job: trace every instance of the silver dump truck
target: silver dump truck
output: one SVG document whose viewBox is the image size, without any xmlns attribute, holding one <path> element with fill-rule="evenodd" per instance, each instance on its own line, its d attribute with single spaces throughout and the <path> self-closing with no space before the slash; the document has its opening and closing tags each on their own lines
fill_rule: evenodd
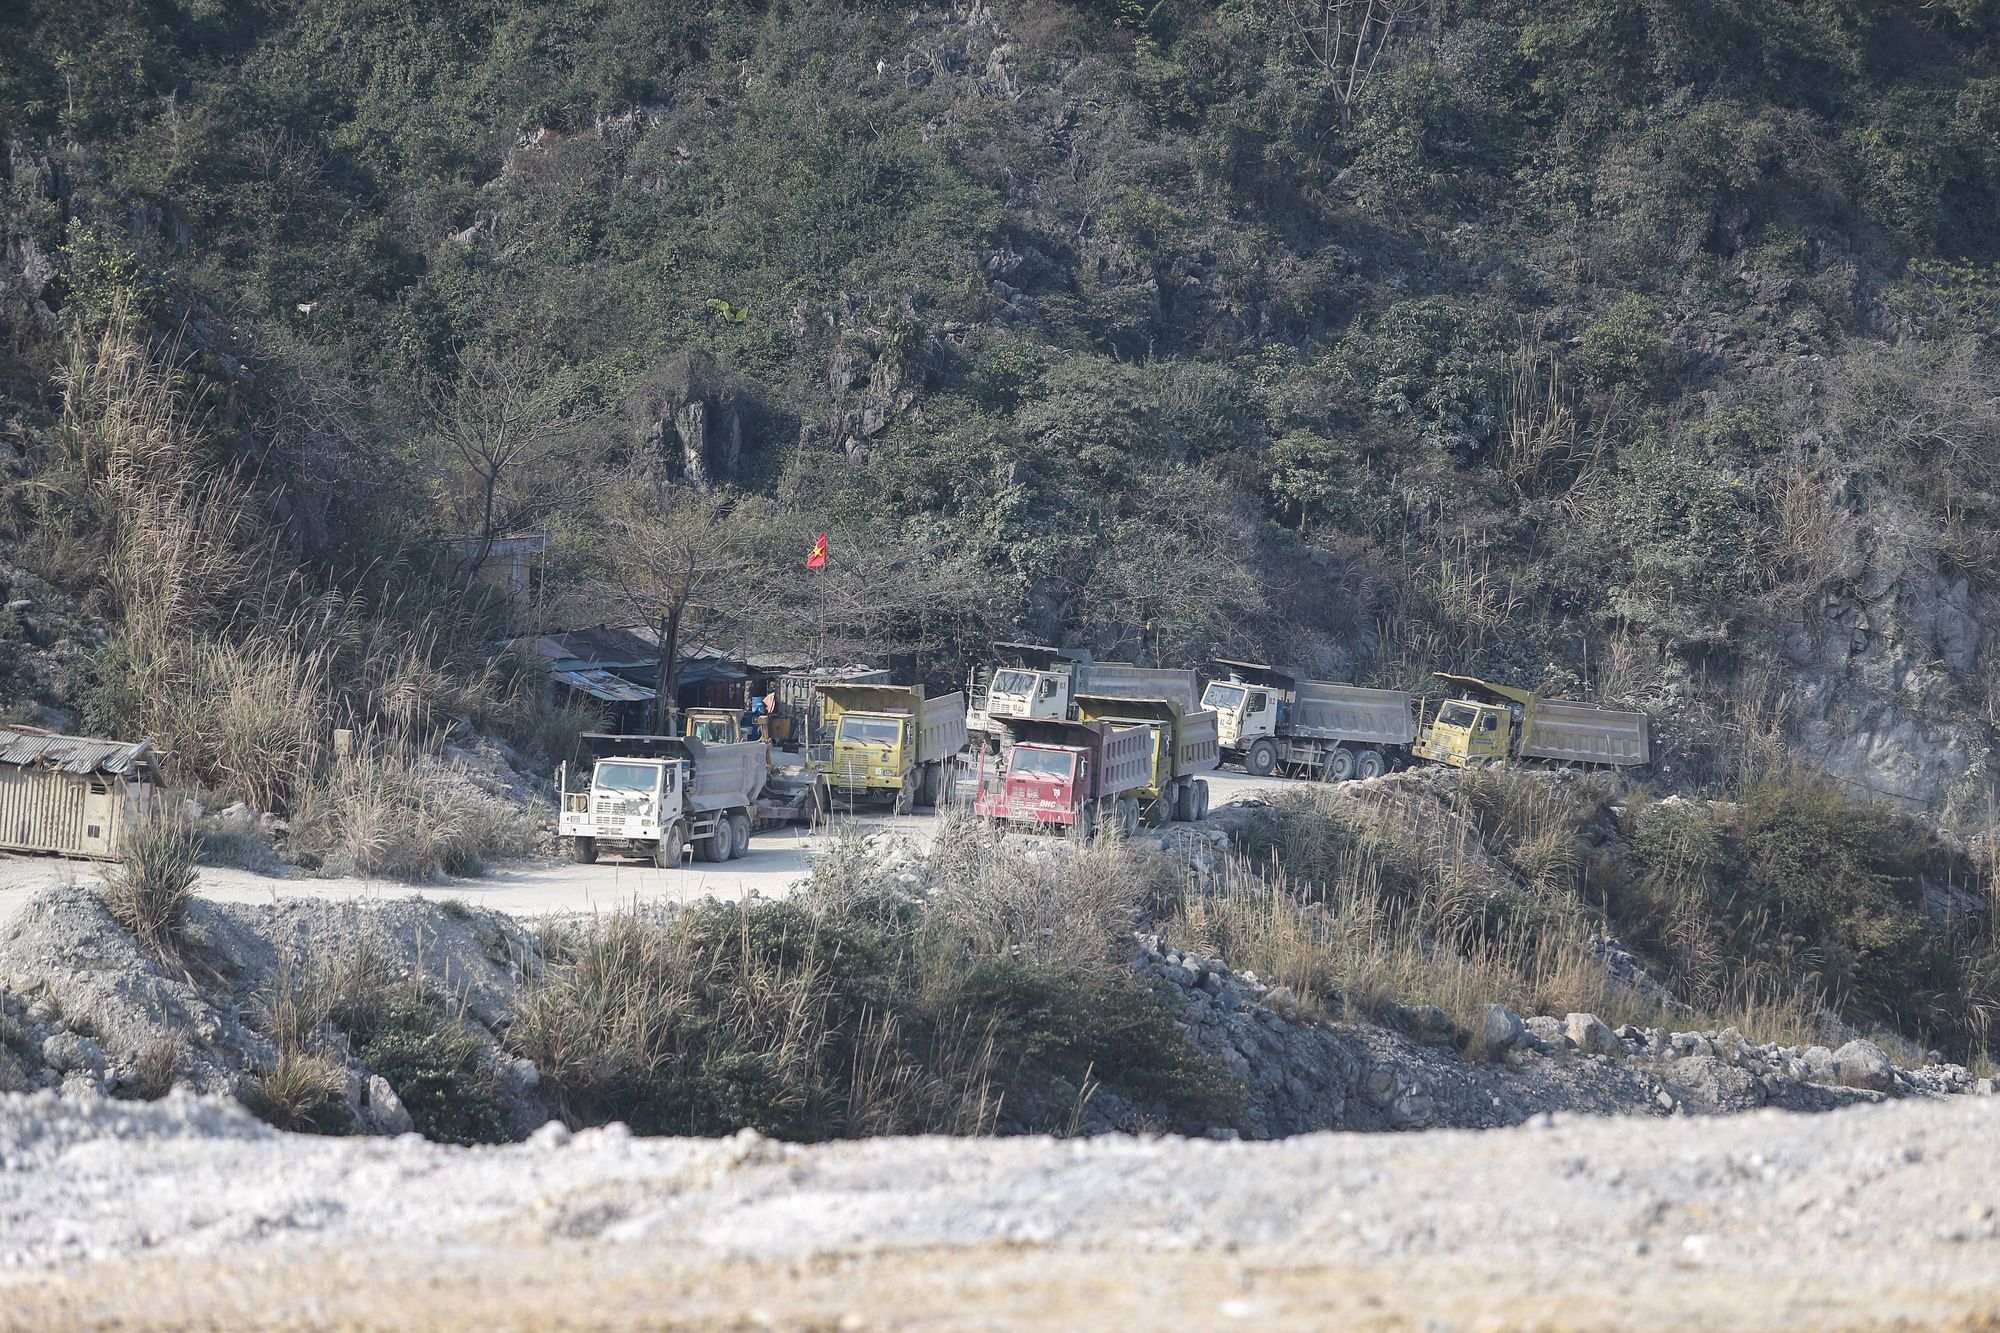
<svg viewBox="0 0 2000 1333">
<path fill-rule="evenodd" d="M 1280 771 L 1330 781 L 1376 777 L 1405 756 L 1420 734 L 1411 694 L 1307 679 L 1293 672 L 1257 663 L 1220 660 L 1210 663 L 1210 678 L 1201 705 L 1217 713 L 1222 755 L 1259 778 Z"/>
<path fill-rule="evenodd" d="M 968 679 L 968 731 L 990 751 L 999 752 L 1007 736 L 1003 723 L 1010 720 L 1078 720 L 1077 698 L 1084 696 L 1174 700 L 1184 712 L 1195 711 L 1199 682 L 1193 671 L 1094 661 L 1088 651 L 1002 641 L 991 645 L 995 656 L 975 666 Z"/>
<path fill-rule="evenodd" d="M 746 853 L 758 802 L 770 770 L 767 746 L 761 741 L 712 746 L 692 737 L 586 735 L 583 740 L 599 755 L 579 789 L 569 788 L 570 765 L 559 768 L 559 835 L 566 840 L 572 861 L 591 864 L 602 852 L 647 858 L 662 868 L 681 868 L 690 845 L 703 860 L 720 863 Z"/>
</svg>

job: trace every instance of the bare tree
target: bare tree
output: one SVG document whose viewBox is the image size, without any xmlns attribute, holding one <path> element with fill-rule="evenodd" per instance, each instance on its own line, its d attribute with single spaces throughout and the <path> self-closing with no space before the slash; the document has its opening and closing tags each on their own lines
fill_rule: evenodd
<svg viewBox="0 0 2000 1333">
<path fill-rule="evenodd" d="M 576 385 L 525 352 L 483 353 L 468 358 L 457 380 L 429 387 L 424 396 L 442 488 L 441 500 L 464 539 L 464 568 L 476 571 L 487 558 L 497 535 L 544 520 L 549 513 L 581 501 L 596 481 L 596 470 L 574 454 L 588 451 L 589 427 L 605 410 L 582 396 Z"/>
<path fill-rule="evenodd" d="M 1327 77 L 1329 92 L 1338 107 L 1340 128 L 1345 130 L 1351 122 L 1354 104 L 1398 31 L 1414 22 L 1425 6 L 1418 0 L 1278 0 L 1278 14 L 1313 62 Z"/>
</svg>

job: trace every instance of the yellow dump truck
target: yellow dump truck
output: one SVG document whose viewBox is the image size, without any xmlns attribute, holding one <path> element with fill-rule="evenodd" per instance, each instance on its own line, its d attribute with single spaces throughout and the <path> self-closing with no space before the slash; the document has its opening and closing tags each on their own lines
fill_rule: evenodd
<svg viewBox="0 0 2000 1333">
<path fill-rule="evenodd" d="M 967 741 L 965 694 L 958 692 L 926 699 L 923 687 L 880 684 L 826 684 L 819 687 L 822 713 L 821 742 L 810 747 L 807 767 L 824 776 L 830 795 L 837 801 L 890 801 L 896 814 L 906 813 L 918 805 L 948 804 L 955 799 L 958 755 Z"/>
<path fill-rule="evenodd" d="M 1643 712 L 1612 709 L 1580 702 L 1546 699 L 1531 691 L 1489 683 L 1472 677 L 1433 673 L 1459 693 L 1459 697 L 1441 702 L 1430 724 L 1419 733 L 1415 757 L 1460 767 L 1516 759 L 1614 766 L 1644 765 L 1651 761 L 1649 719 Z"/>
<path fill-rule="evenodd" d="M 1141 726 L 1151 729 L 1150 779 L 1132 793 L 1141 799 L 1147 822 L 1156 828 L 1174 820 L 1189 821 L 1204 819 L 1208 812 L 1209 794 L 1207 781 L 1197 775 L 1213 771 L 1219 766 L 1219 739 L 1217 715 L 1211 710 L 1185 708 L 1179 699 L 1139 699 L 1122 697 L 1079 695 L 1075 701 L 1080 720 L 1109 722 L 1128 727 Z"/>
</svg>

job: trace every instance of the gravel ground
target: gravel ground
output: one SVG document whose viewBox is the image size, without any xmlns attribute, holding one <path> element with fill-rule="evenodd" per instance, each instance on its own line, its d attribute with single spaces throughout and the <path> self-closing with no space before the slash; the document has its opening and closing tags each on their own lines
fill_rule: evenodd
<svg viewBox="0 0 2000 1333">
<path fill-rule="evenodd" d="M 495 1149 L 451 1149 L 414 1140 L 330 1140 L 278 1135 L 226 1102 L 177 1096 L 159 1104 L 0 1097 L 0 1328 L 74 1328 L 863 1328 L 1990 1329 L 2000 1326 L 2000 1098 L 1908 1102 L 1808 1116 L 1768 1112 L 1718 1119 L 1537 1121 L 1514 1129 L 1399 1135 L 1316 1134 L 1268 1144 L 1155 1139 L 883 1140 L 804 1147 L 759 1140 L 639 1140 L 615 1127 Z"/>
</svg>

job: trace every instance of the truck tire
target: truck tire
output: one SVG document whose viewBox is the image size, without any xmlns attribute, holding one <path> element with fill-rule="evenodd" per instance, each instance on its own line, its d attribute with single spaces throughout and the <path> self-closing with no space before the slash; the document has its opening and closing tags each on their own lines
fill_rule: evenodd
<svg viewBox="0 0 2000 1333">
<path fill-rule="evenodd" d="M 909 814 L 915 802 L 915 793 L 913 789 L 920 780 L 918 770 L 913 769 L 904 774 L 902 784 L 895 792 L 892 804 L 892 813 L 899 816 Z"/>
<path fill-rule="evenodd" d="M 727 817 L 717 817 L 712 835 L 698 841 L 696 847 L 702 859 L 712 863 L 727 862 L 733 850 L 734 829 Z"/>
<path fill-rule="evenodd" d="M 1278 752 L 1274 743 L 1265 737 L 1256 741 L 1249 747 L 1245 760 L 1245 769 L 1251 776 L 1264 777 L 1271 775 L 1277 765 Z"/>
<path fill-rule="evenodd" d="M 958 768 L 956 761 L 948 760 L 941 765 L 941 787 L 937 804 L 949 808 L 957 803 L 957 790 Z"/>
<path fill-rule="evenodd" d="M 731 853 L 732 858 L 740 858 L 748 853 L 752 826 L 747 814 L 739 812 L 731 815 L 729 820 L 733 834 Z"/>
<path fill-rule="evenodd" d="M 577 836 L 570 839 L 570 861 L 579 864 L 594 864 L 597 858 L 597 849 L 595 837 Z"/>
<path fill-rule="evenodd" d="M 685 850 L 687 841 L 686 824 L 676 821 L 656 846 L 654 860 L 657 867 L 663 869 L 680 869 L 685 863 Z"/>
<path fill-rule="evenodd" d="M 1323 779 L 1328 782 L 1344 782 L 1353 779 L 1356 766 L 1354 753 L 1343 746 L 1337 746 L 1325 756 L 1322 767 Z"/>
<path fill-rule="evenodd" d="M 1163 828 L 1172 822 L 1175 799 L 1175 791 L 1171 787 L 1147 806 L 1144 811 L 1144 820 L 1148 827 Z"/>
<path fill-rule="evenodd" d="M 1358 758 L 1356 774 L 1361 781 L 1380 777 L 1385 769 L 1385 761 L 1380 751 L 1370 749 L 1362 751 Z"/>
<path fill-rule="evenodd" d="M 1140 803 L 1136 797 L 1124 797 L 1119 800 L 1118 807 L 1122 831 L 1128 839 L 1137 835 L 1141 824 Z"/>
<path fill-rule="evenodd" d="M 1196 821 L 1204 820 L 1208 817 L 1210 809 L 1210 794 L 1209 785 L 1205 779 L 1198 779 L 1193 783 L 1196 801 L 1196 812 L 1194 817 Z"/>
<path fill-rule="evenodd" d="M 1096 827 L 1096 811 L 1094 806 L 1087 805 L 1078 811 L 1075 821 L 1071 827 L 1071 837 L 1079 843 L 1088 844 L 1094 839 Z"/>
<path fill-rule="evenodd" d="M 1185 781 L 1176 785 L 1174 809 L 1175 818 L 1180 822 L 1192 822 L 1198 817 L 1196 813 L 1196 797 L 1192 781 Z"/>
</svg>

